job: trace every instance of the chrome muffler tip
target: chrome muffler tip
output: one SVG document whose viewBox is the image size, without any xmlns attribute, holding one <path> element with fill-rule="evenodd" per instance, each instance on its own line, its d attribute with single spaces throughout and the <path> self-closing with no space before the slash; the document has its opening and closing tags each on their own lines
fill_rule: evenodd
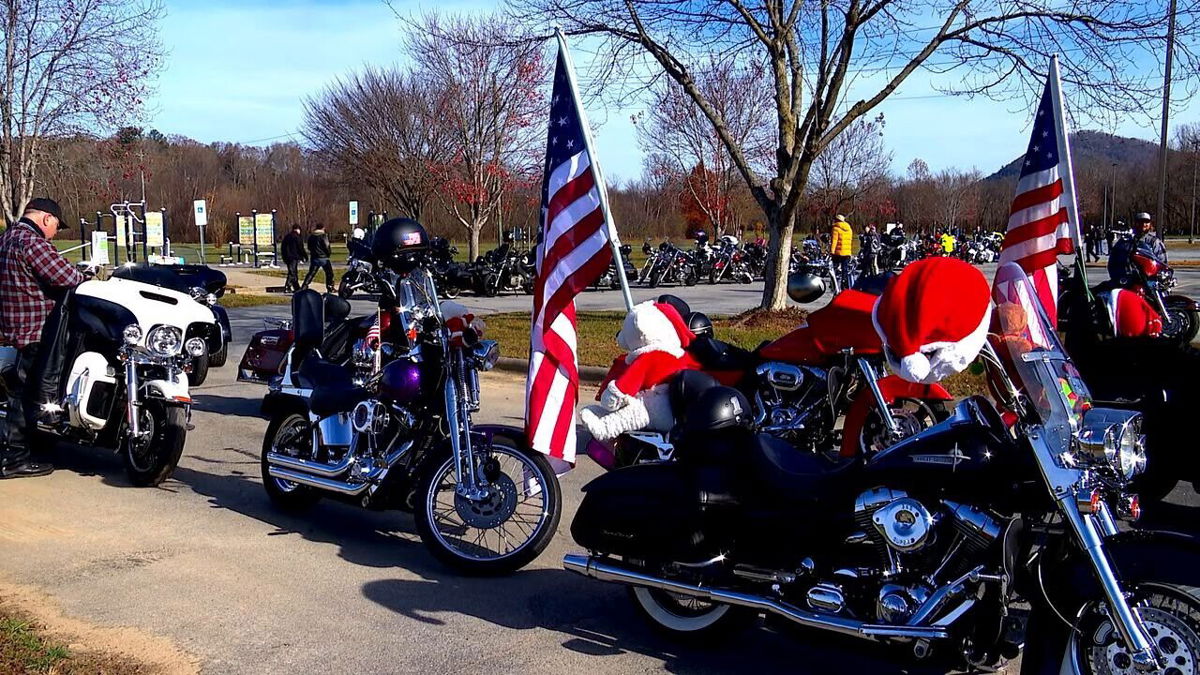
<svg viewBox="0 0 1200 675">
<path fill-rule="evenodd" d="M 592 576 L 591 557 L 587 555 L 573 553 L 564 555 L 563 564 L 565 570 L 577 573 L 586 576 Z"/>
</svg>

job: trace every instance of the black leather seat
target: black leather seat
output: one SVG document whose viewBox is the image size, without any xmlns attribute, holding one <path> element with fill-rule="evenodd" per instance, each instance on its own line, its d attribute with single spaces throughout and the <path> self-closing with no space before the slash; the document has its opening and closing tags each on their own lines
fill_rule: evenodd
<svg viewBox="0 0 1200 675">
<path fill-rule="evenodd" d="M 323 417 L 352 410 L 358 403 L 369 398 L 370 394 L 367 390 L 354 384 L 350 371 L 346 368 L 313 356 L 305 360 L 300 367 L 300 376 L 308 382 L 312 383 L 312 391 L 309 401 L 309 407 L 314 414 Z"/>
<path fill-rule="evenodd" d="M 757 434 L 754 440 L 752 452 L 754 468 L 761 483 L 770 489 L 774 497 L 787 500 L 813 501 L 840 492 L 859 465 L 855 460 L 849 459 L 835 463 L 823 456 L 797 448 L 787 441 L 765 434 Z"/>
</svg>

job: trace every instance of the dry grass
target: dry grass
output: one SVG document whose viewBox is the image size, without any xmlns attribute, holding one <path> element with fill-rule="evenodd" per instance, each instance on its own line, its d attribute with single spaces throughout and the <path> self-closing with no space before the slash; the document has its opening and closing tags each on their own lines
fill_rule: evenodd
<svg viewBox="0 0 1200 675">
<path fill-rule="evenodd" d="M 45 634 L 45 627 L 8 607 L 0 606 L 0 673 L 25 674 L 50 673 L 57 675 L 77 675 L 101 673 L 107 675 L 145 675 L 154 671 L 145 665 L 123 656 L 87 651 L 71 651 L 67 646 Z"/>
</svg>

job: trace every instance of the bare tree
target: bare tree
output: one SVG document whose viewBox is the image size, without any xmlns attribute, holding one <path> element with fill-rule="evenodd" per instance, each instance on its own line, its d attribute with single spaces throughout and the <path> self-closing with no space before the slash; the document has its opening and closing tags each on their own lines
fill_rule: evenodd
<svg viewBox="0 0 1200 675">
<path fill-rule="evenodd" d="M 437 194 L 444 208 L 469 232 L 469 255 L 473 260 L 479 253 L 480 232 L 493 218 L 499 216 L 506 193 L 514 187 L 531 182 L 540 166 L 538 154 L 544 133 L 545 111 L 541 90 L 548 73 L 540 45 L 524 38 L 524 34 L 513 22 L 498 16 L 476 18 L 448 17 L 428 13 L 407 32 L 407 50 L 417 66 L 441 90 L 435 101 L 434 121 L 444 126 L 450 153 L 434 169 L 442 184 Z"/>
<path fill-rule="evenodd" d="M 162 52 L 157 25 L 163 11 L 159 0 L 5 0 L 0 7 L 0 27 L 4 40 L 4 57 L 0 96 L 0 206 L 8 223 L 17 218 L 32 195 L 48 139 L 108 129 L 137 118 L 160 62 Z"/>
<path fill-rule="evenodd" d="M 947 169 L 938 173 L 935 178 L 935 201 L 941 225 L 950 228 L 963 227 L 965 220 L 974 221 L 980 201 L 980 182 L 983 176 L 977 170 L 965 171 L 954 169 Z"/>
<path fill-rule="evenodd" d="M 883 136 L 885 121 L 880 115 L 871 120 L 861 119 L 850 125 L 844 133 L 833 139 L 827 148 L 815 160 L 809 185 L 811 205 L 809 211 L 826 219 L 844 210 L 858 198 L 873 189 L 878 188 L 890 169 L 892 154 L 885 146 Z"/>
<path fill-rule="evenodd" d="M 686 193 L 680 196 L 686 204 L 694 205 L 714 226 L 714 237 L 729 229 L 733 212 L 729 206 L 742 182 L 736 166 L 712 125 L 698 106 L 684 91 L 664 80 L 653 86 L 654 104 L 634 118 L 638 133 L 639 143 L 648 156 L 648 165 L 664 175 L 658 177 L 678 182 Z M 743 67 L 714 60 L 696 72 L 697 85 L 729 124 L 730 132 L 758 166 L 765 165 L 771 151 L 771 100 L 755 95 L 767 75 L 764 66 L 758 63 Z"/>
<path fill-rule="evenodd" d="M 305 119 L 301 131 L 310 146 L 348 186 L 365 187 L 376 192 L 406 216 L 419 219 L 438 186 L 431 168 L 450 153 L 450 138 L 445 124 L 439 123 L 440 101 L 445 92 L 438 87 L 438 82 L 422 74 L 390 69 L 368 67 L 362 72 L 337 81 L 323 93 L 305 102 Z"/>
<path fill-rule="evenodd" d="M 845 130 L 870 113 L 922 68 L 948 91 L 1003 96 L 1016 90 L 1036 92 L 1050 54 L 1061 53 L 1069 90 L 1084 100 L 1089 111 L 1143 109 L 1157 85 L 1141 79 L 1142 63 L 1159 41 L 1165 14 L 1138 0 L 1079 0 L 1065 5 L 1051 0 L 1000 1 L 932 0 L 917 3 L 892 0 L 842 0 L 817 3 L 786 0 L 508 0 L 515 15 L 536 25 L 560 25 L 569 33 L 593 36 L 602 75 L 616 74 L 637 86 L 664 73 L 696 103 L 714 128 L 762 210 L 771 232 L 770 260 L 762 306 L 774 310 L 785 306 L 785 280 L 794 225 L 816 160 Z M 727 120 L 699 86 L 696 73 L 714 58 L 740 63 L 764 60 L 770 75 L 757 95 L 773 102 L 774 153 L 769 166 L 760 171 Z M 1200 23 L 1190 14 L 1178 22 L 1193 40 Z M 615 88 L 621 80 L 609 77 L 603 85 Z"/>
</svg>

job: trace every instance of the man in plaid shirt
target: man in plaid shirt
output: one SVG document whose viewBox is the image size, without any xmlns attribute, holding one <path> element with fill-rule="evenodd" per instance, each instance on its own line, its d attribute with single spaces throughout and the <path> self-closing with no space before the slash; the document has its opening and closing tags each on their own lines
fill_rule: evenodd
<svg viewBox="0 0 1200 675">
<path fill-rule="evenodd" d="M 0 478 L 46 475 L 54 470 L 50 464 L 30 461 L 29 441 L 36 426 L 37 405 L 27 390 L 27 379 L 37 354 L 42 328 L 58 297 L 66 290 L 84 282 L 84 276 L 59 254 L 51 241 L 60 229 L 65 229 L 59 205 L 51 199 L 37 198 L 29 202 L 22 218 L 0 236 L 0 351 L 12 355 L 8 362 L 0 356 L 0 365 L 8 392 L 8 406 L 0 453 Z"/>
</svg>

